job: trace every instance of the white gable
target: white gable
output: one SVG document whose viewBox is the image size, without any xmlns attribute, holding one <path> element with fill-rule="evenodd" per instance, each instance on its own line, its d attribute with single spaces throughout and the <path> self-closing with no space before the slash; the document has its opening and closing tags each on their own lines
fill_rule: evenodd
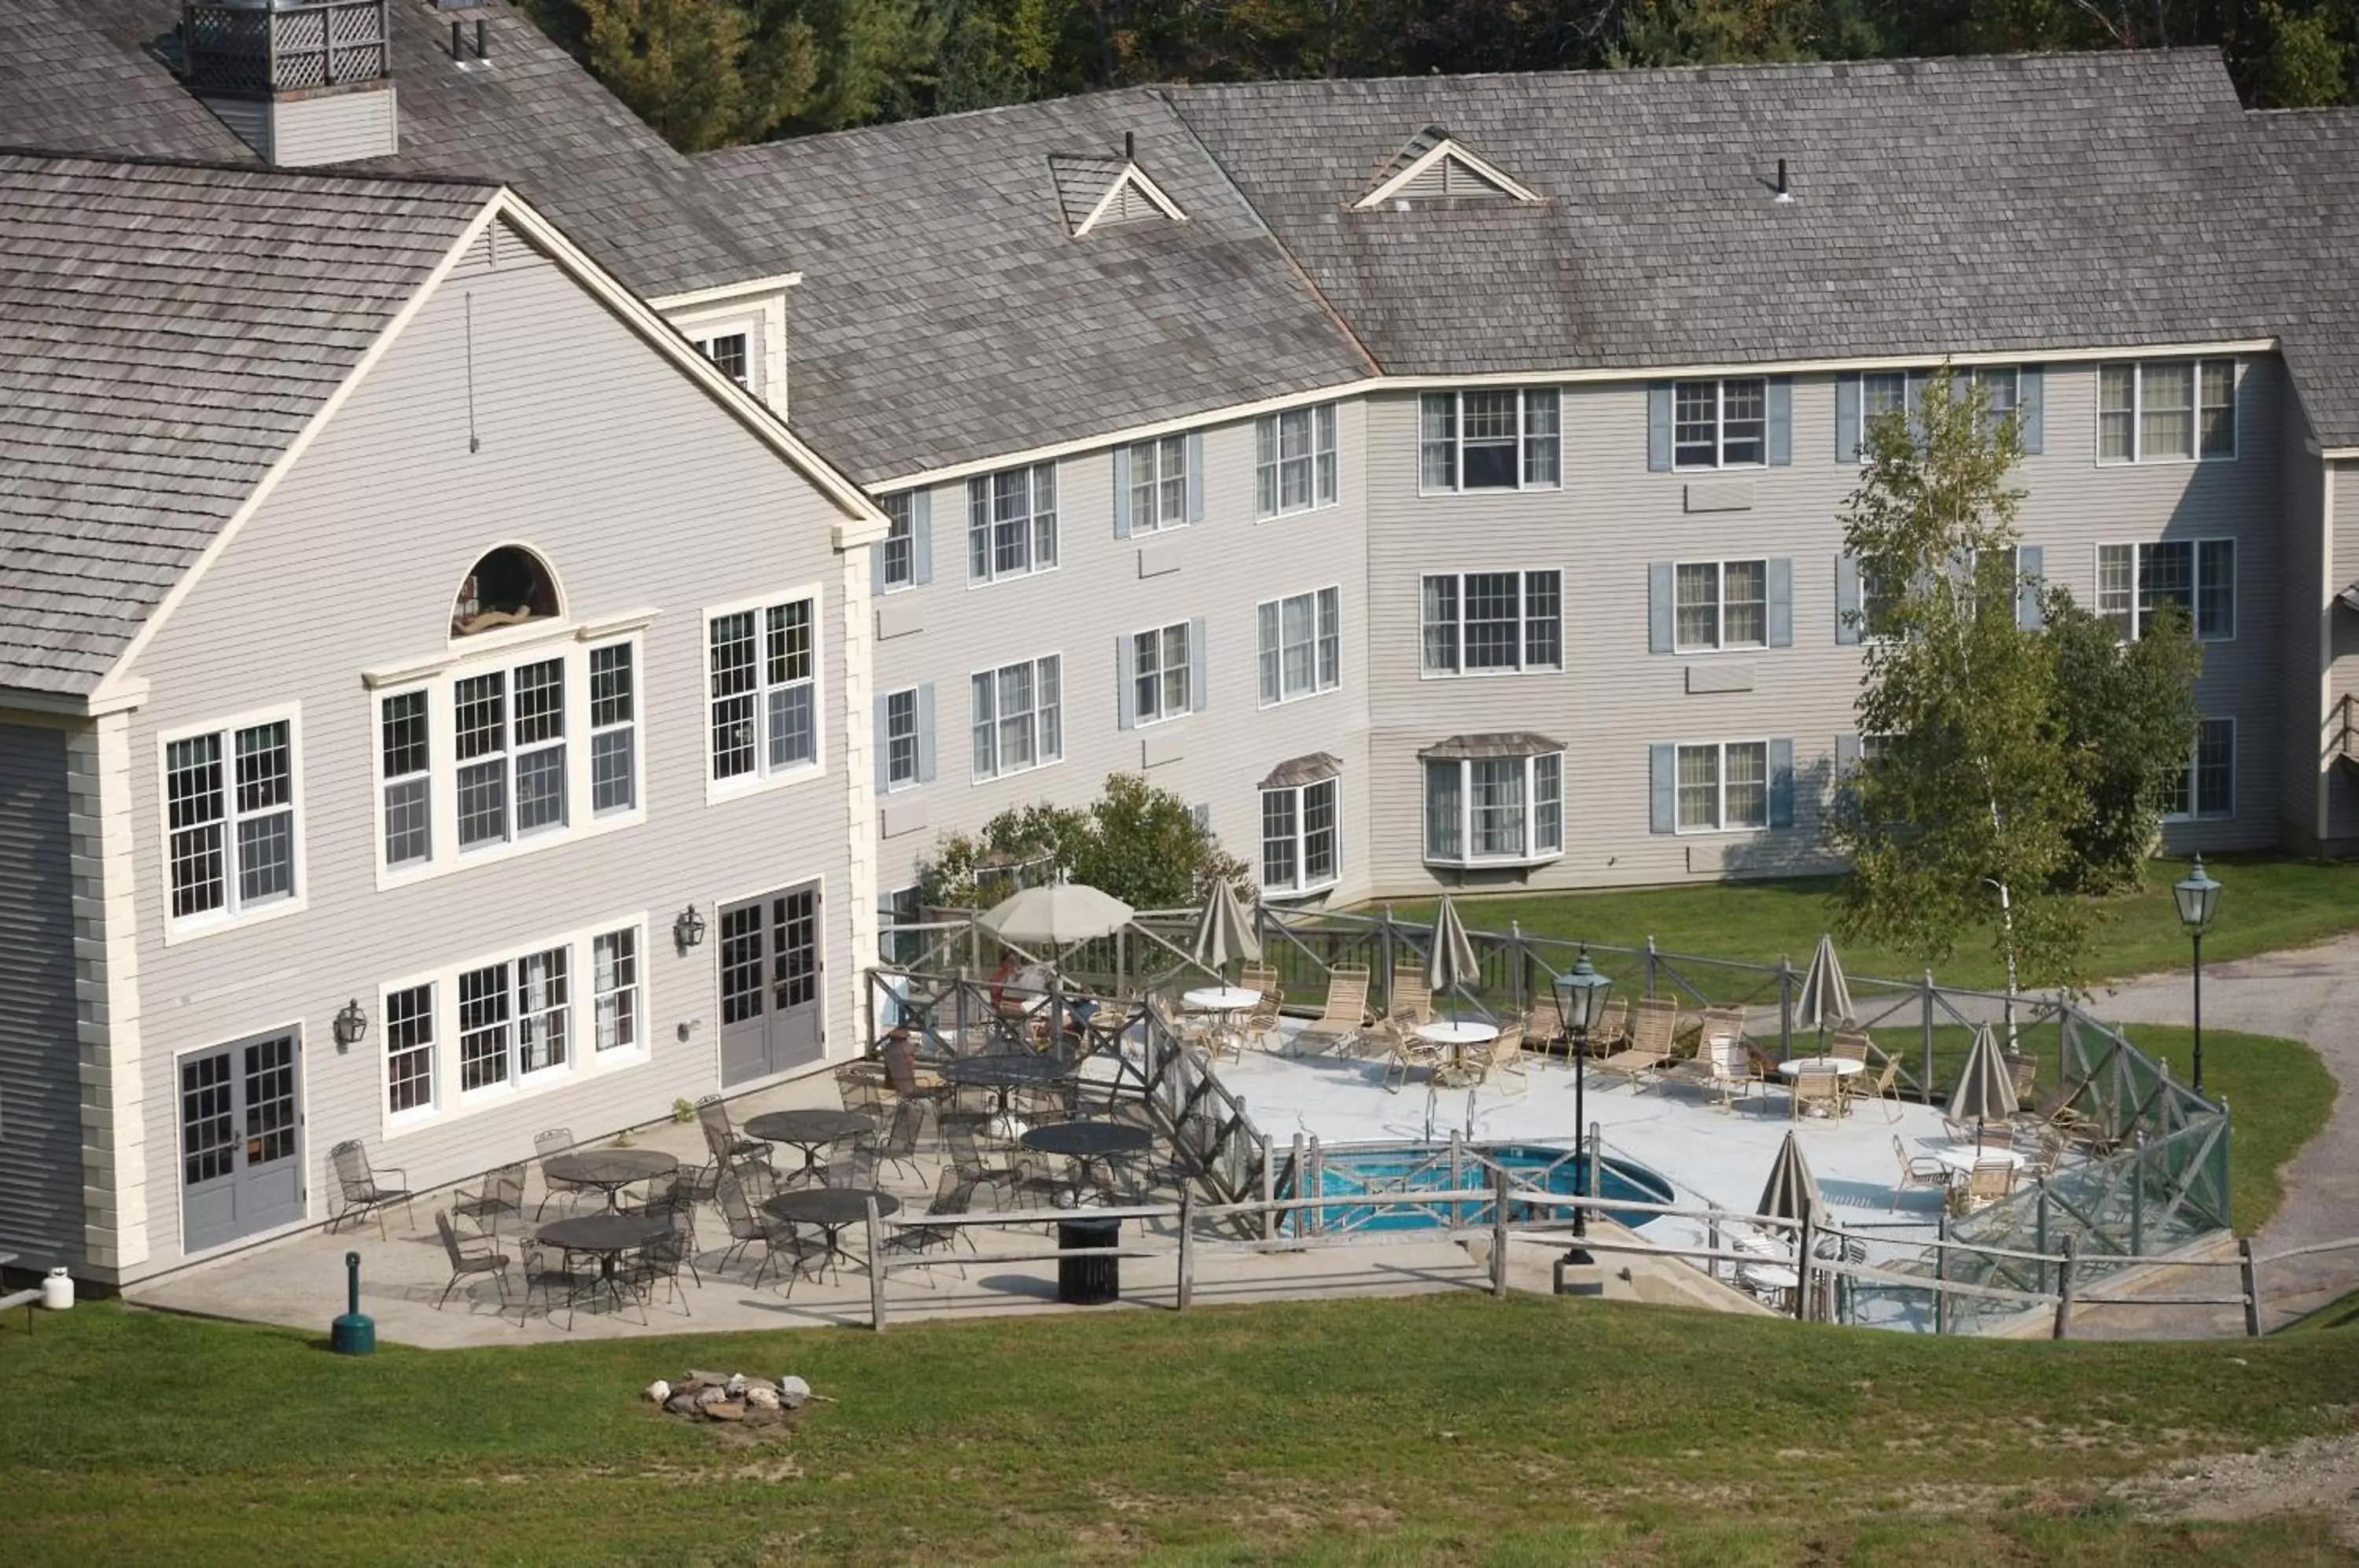
<svg viewBox="0 0 2359 1568">
<path fill-rule="evenodd" d="M 1542 201 L 1540 196 L 1436 126 L 1428 126 L 1408 143 L 1387 167 L 1378 183 L 1353 204 L 1359 210 L 1374 209 L 1396 202 L 1448 198 L 1473 198 L 1528 203 Z"/>
</svg>

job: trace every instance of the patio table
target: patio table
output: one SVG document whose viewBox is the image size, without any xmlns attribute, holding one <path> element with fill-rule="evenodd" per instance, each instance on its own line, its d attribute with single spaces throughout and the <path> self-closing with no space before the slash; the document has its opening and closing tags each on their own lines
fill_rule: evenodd
<svg viewBox="0 0 2359 1568">
<path fill-rule="evenodd" d="M 1026 1126 L 1008 1110 L 1008 1090 L 1017 1087 L 1043 1087 L 1071 1075 L 1077 1069 L 1052 1057 L 1024 1052 L 1000 1052 L 954 1060 L 942 1064 L 940 1070 L 943 1082 L 959 1086 L 990 1087 L 995 1093 L 995 1111 L 989 1126 L 993 1136 L 1013 1140 L 1022 1136 Z"/>
<path fill-rule="evenodd" d="M 1474 1021 L 1436 1020 L 1416 1026 L 1412 1032 L 1419 1039 L 1450 1050 L 1452 1067 L 1464 1068 L 1464 1049 L 1471 1045 L 1488 1045 L 1497 1039 L 1499 1031 L 1495 1026 Z"/>
<path fill-rule="evenodd" d="M 674 1223 L 670 1215 L 609 1212 L 565 1218 L 540 1225 L 535 1232 L 536 1240 L 567 1253 L 595 1255 L 600 1260 L 600 1276 L 590 1290 L 593 1297 L 603 1290 L 618 1307 L 621 1303 L 621 1288 L 615 1277 L 615 1261 L 621 1254 L 646 1247 L 668 1235 Z M 579 1290 L 569 1290 L 569 1308 L 579 1299 Z"/>
<path fill-rule="evenodd" d="M 1840 1078 L 1847 1079 L 1863 1073 L 1866 1068 L 1864 1061 L 1853 1058 L 1826 1056 L 1811 1056 L 1780 1061 L 1777 1069 L 1782 1076 L 1790 1079 L 1797 1078 L 1806 1073 L 1832 1073 Z"/>
<path fill-rule="evenodd" d="M 2010 1148 L 1977 1148 L 1972 1145 L 1949 1143 L 1933 1147 L 1931 1151 L 1935 1159 L 1959 1176 L 1970 1175 L 1976 1163 L 2002 1163 L 2017 1171 L 2027 1163 L 2024 1156 Z"/>
<path fill-rule="evenodd" d="M 817 1187 L 777 1194 L 765 1201 L 764 1210 L 779 1219 L 819 1226 L 824 1233 L 829 1257 L 840 1264 L 848 1258 L 839 1243 L 842 1230 L 866 1218 L 868 1202 L 874 1199 L 879 1218 L 896 1214 L 901 1205 L 899 1198 L 876 1189 Z"/>
<path fill-rule="evenodd" d="M 1223 985 L 1192 989 L 1182 994 L 1181 1002 L 1187 1010 L 1212 1015 L 1212 1028 L 1216 1038 L 1234 1038 L 1235 1034 L 1235 1014 L 1259 1005 L 1263 994 L 1255 988 Z"/>
<path fill-rule="evenodd" d="M 1094 1161 L 1108 1161 L 1107 1184 L 1111 1185 L 1113 1159 L 1140 1152 L 1150 1147 L 1151 1136 L 1146 1128 L 1125 1123 L 1082 1118 L 1030 1128 L 1016 1140 L 1026 1149 L 1066 1157 L 1073 1160 L 1077 1174 L 1071 1188 L 1078 1200 Z"/>
<path fill-rule="evenodd" d="M 802 1168 L 787 1178 L 818 1181 L 824 1176 L 818 1151 L 831 1144 L 875 1131 L 875 1118 L 860 1113 L 814 1108 L 767 1113 L 749 1118 L 744 1126 L 752 1138 L 800 1149 L 805 1159 Z"/>
<path fill-rule="evenodd" d="M 675 1156 L 654 1149 L 607 1149 L 576 1150 L 543 1160 L 544 1178 L 566 1183 L 603 1190 L 610 1214 L 619 1208 L 619 1190 L 635 1183 L 672 1175 L 680 1164 Z"/>
</svg>

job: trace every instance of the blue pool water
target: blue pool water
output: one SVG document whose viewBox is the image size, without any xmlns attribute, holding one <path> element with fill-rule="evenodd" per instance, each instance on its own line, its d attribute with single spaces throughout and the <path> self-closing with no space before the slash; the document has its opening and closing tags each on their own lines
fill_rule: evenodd
<svg viewBox="0 0 2359 1568">
<path fill-rule="evenodd" d="M 1446 1143 L 1355 1149 L 1348 1147 L 1326 1150 L 1321 1166 L 1322 1179 L 1317 1192 L 1297 1192 L 1300 1173 L 1288 1167 L 1277 1195 L 1334 1197 L 1346 1201 L 1290 1214 L 1288 1228 L 1298 1231 L 1398 1230 L 1491 1224 L 1490 1203 L 1372 1205 L 1349 1203 L 1351 1196 L 1375 1192 L 1443 1192 L 1488 1186 L 1491 1177 L 1471 1162 L 1462 1185 L 1452 1182 L 1451 1151 Z M 1516 1184 L 1567 1194 L 1581 1192 L 1583 1158 L 1572 1149 L 1541 1144 L 1470 1145 L 1471 1150 L 1505 1168 Z M 1673 1189 L 1664 1178 L 1640 1164 L 1609 1157 L 1599 1162 L 1598 1197 L 1665 1204 L 1674 1202 Z M 1510 1223 L 1569 1216 L 1569 1211 L 1539 1210 L 1510 1202 Z M 1630 1214 L 1621 1223 L 1639 1227 L 1656 1216 Z"/>
</svg>

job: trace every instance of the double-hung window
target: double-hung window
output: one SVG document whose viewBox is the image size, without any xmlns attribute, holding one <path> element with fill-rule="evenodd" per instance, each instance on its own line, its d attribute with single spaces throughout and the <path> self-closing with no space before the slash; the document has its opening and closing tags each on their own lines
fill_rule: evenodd
<svg viewBox="0 0 2359 1568">
<path fill-rule="evenodd" d="M 1057 471 L 1051 463 L 993 473 L 969 480 L 969 576 L 978 583 L 1048 571 L 1058 564 Z"/>
<path fill-rule="evenodd" d="M 1766 377 L 1745 377 L 1709 381 L 1680 381 L 1673 386 L 1673 467 L 1683 470 L 1760 466 L 1767 463 L 1767 391 Z"/>
<path fill-rule="evenodd" d="M 2162 802 L 2165 817 L 2173 820 L 2208 820 L 2232 817 L 2234 810 L 2234 787 L 2235 724 L 2232 718 L 2203 718 L 2198 722 L 2196 738 L 2186 769 L 2172 776 L 2166 787 Z"/>
<path fill-rule="evenodd" d="M 1420 410 L 1420 489 L 1428 493 L 1555 487 L 1560 483 L 1560 396 L 1553 387 L 1428 393 L 1422 397 Z"/>
<path fill-rule="evenodd" d="M 168 739 L 163 747 L 170 917 L 172 923 L 232 918 L 291 900 L 297 892 L 296 753 L 292 718 L 275 718 Z"/>
<path fill-rule="evenodd" d="M 1262 788 L 1262 889 L 1269 893 L 1303 893 L 1332 886 L 1338 877 L 1337 809 L 1339 782 L 1332 777 L 1298 785 Z"/>
<path fill-rule="evenodd" d="M 1256 421 L 1256 517 L 1269 518 L 1335 505 L 1338 497 L 1337 407 L 1331 403 L 1264 416 Z"/>
<path fill-rule="evenodd" d="M 2236 452 L 2236 363 L 2231 359 L 2140 362 L 2100 366 L 2098 462 L 2111 463 L 2229 459 Z"/>
<path fill-rule="evenodd" d="M 1133 444 L 1128 451 L 1129 495 L 1129 528 L 1134 534 L 1182 526 L 1188 521 L 1188 441 L 1186 435 L 1175 435 Z"/>
<path fill-rule="evenodd" d="M 430 1109 L 435 1105 L 435 1024 L 436 987 L 430 983 L 391 991 L 386 996 L 383 1010 L 386 1057 L 388 1112 L 394 1116 Z"/>
<path fill-rule="evenodd" d="M 1053 655 L 974 673 L 972 678 L 973 778 L 978 781 L 1003 777 L 1059 760 L 1061 756 L 1060 691 L 1061 657 Z"/>
<path fill-rule="evenodd" d="M 1983 388 L 1986 396 L 1985 420 L 1987 429 L 1995 432 L 2019 409 L 2020 375 L 2017 366 L 1978 366 L 1969 373 L 1970 385 Z"/>
<path fill-rule="evenodd" d="M 630 1049 L 640 1040 L 637 928 L 629 927 L 595 936 L 592 941 L 594 1049 L 599 1051 Z"/>
<path fill-rule="evenodd" d="M 1428 675 L 1557 670 L 1562 664 L 1561 572 L 1549 571 L 1429 574 L 1421 581 L 1423 668 Z"/>
<path fill-rule="evenodd" d="M 385 863 L 390 867 L 428 862 L 432 855 L 430 705 L 427 691 L 416 690 L 387 695 L 379 704 L 383 789 Z"/>
<path fill-rule="evenodd" d="M 1261 704 L 1267 706 L 1335 689 L 1340 683 L 1340 590 L 1332 586 L 1316 592 L 1263 602 L 1257 606 L 1257 659 Z"/>
<path fill-rule="evenodd" d="M 592 648 L 588 654 L 592 806 L 595 815 L 629 811 L 636 805 L 636 708 L 634 645 L 623 643 Z"/>
<path fill-rule="evenodd" d="M 1723 562 L 1682 562 L 1676 564 L 1675 649 L 1680 652 L 1767 647 L 1767 561 L 1758 560 Z"/>
<path fill-rule="evenodd" d="M 1424 753 L 1425 860 L 1435 864 L 1527 863 L 1556 857 L 1563 849 L 1563 753 L 1553 749 L 1530 749 L 1536 737 L 1518 735 L 1501 737 L 1462 737 Z"/>
<path fill-rule="evenodd" d="M 1767 742 L 1755 741 L 1678 746 L 1677 752 L 1677 825 L 1680 832 L 1700 832 L 1767 827 L 1770 818 Z"/>
<path fill-rule="evenodd" d="M 882 738 L 886 755 L 885 779 L 887 790 L 915 786 L 919 780 L 919 691 L 913 687 L 887 693 L 884 700 L 885 733 Z"/>
<path fill-rule="evenodd" d="M 691 340 L 695 347 L 740 387 L 749 386 L 749 341 L 747 333 L 742 331 Z"/>
<path fill-rule="evenodd" d="M 880 589 L 886 591 L 911 585 L 915 580 L 914 504 L 912 492 L 906 492 L 879 497 L 879 505 L 888 519 L 888 532 L 883 545 L 879 564 Z"/>
<path fill-rule="evenodd" d="M 566 825 L 565 659 L 560 657 L 462 677 L 453 686 L 457 772 L 457 840 L 462 852 L 513 841 L 536 833 Z"/>
<path fill-rule="evenodd" d="M 1133 635 L 1132 678 L 1136 723 L 1141 725 L 1186 714 L 1191 711 L 1190 623 L 1184 621 Z"/>
<path fill-rule="evenodd" d="M 2125 639 L 2147 635 L 2162 604 L 2177 603 L 2188 617 L 2196 637 L 2205 640 L 2223 640 L 2234 637 L 2235 541 L 2228 539 L 2098 545 L 2098 607 Z"/>
<path fill-rule="evenodd" d="M 803 598 L 709 615 L 707 626 L 712 780 L 715 783 L 788 775 L 815 766 L 818 760 L 816 601 Z"/>
<path fill-rule="evenodd" d="M 516 1082 L 533 1073 L 566 1064 L 570 1015 L 570 947 L 560 946 L 462 972 L 458 978 L 461 1086 L 463 1093 Z"/>
</svg>

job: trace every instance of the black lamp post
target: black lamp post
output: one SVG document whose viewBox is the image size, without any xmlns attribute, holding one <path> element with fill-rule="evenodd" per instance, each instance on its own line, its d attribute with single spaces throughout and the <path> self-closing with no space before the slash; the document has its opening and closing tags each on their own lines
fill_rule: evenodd
<svg viewBox="0 0 2359 1568">
<path fill-rule="evenodd" d="M 1553 981 L 1560 998 L 1560 1009 L 1572 1039 L 1576 1077 L 1576 1141 L 1581 1149 L 1582 1196 L 1589 1196 L 1596 1187 L 1595 1172 L 1590 1167 L 1595 1152 L 1588 1146 L 1585 1113 L 1585 1063 L 1590 1032 L 1602 1016 L 1606 996 L 1614 982 L 1593 967 L 1584 946 L 1579 950 L 1574 966 Z M 1586 1236 L 1586 1206 L 1574 1210 L 1574 1235 L 1577 1240 Z"/>
<path fill-rule="evenodd" d="M 2206 874 L 2199 854 L 2195 858 L 2190 874 L 2172 886 L 2180 920 L 2191 938 L 2193 955 L 2192 976 L 2193 1007 L 2193 1088 L 2200 1095 L 2203 1087 L 2203 1070 L 2201 1002 L 2201 942 L 2214 917 L 2223 886 Z"/>
</svg>

